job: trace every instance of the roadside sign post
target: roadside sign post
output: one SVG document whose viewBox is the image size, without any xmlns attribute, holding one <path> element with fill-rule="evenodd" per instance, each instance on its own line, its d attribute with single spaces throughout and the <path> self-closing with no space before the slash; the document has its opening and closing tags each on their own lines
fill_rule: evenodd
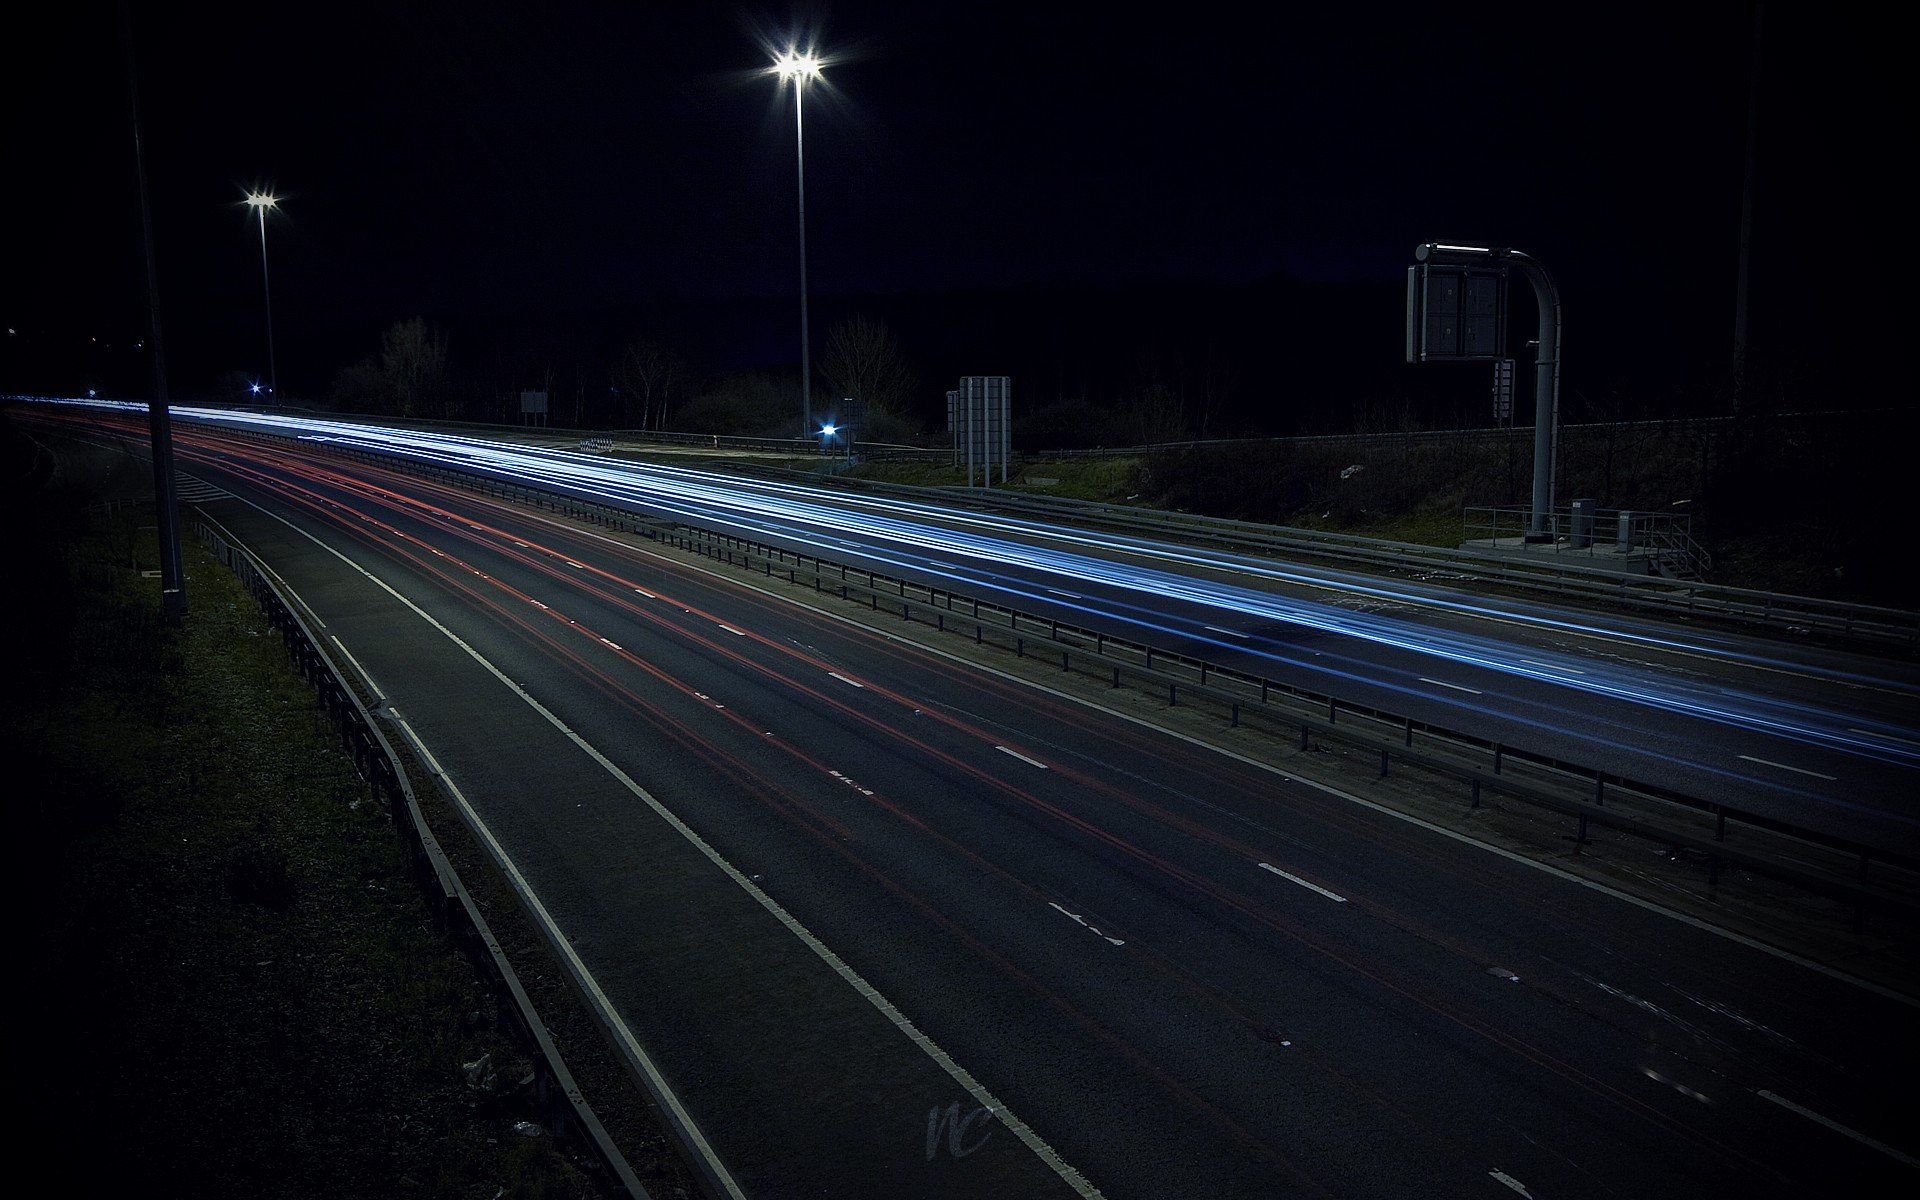
<svg viewBox="0 0 1920 1200">
<path fill-rule="evenodd" d="M 1406 352 L 1408 362 L 1463 361 L 1506 361 L 1506 281 L 1509 269 L 1525 276 L 1534 289 L 1539 325 L 1535 371 L 1535 427 L 1532 504 L 1526 541 L 1553 541 L 1553 505 L 1557 468 L 1560 309 L 1557 285 L 1539 261 L 1512 249 L 1423 242 L 1415 248 L 1416 266 L 1408 268 Z"/>
</svg>

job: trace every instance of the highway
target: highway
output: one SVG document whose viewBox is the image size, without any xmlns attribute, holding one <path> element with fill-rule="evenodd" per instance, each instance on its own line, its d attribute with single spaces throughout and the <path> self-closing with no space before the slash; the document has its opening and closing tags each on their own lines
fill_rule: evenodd
<svg viewBox="0 0 1920 1200">
<path fill-rule="evenodd" d="M 740 1196 L 1637 1196 L 1888 1194 L 1920 1178 L 1902 1098 L 1915 1069 L 1914 1003 L 1173 736 L 771 595 L 669 550 L 330 455 L 327 444 L 260 444 L 184 421 L 175 435 L 200 508 L 282 576 L 487 825 L 701 1131 Z M 1133 630 L 1143 627 L 1396 709 L 1610 763 L 1912 844 L 1916 682 L 1910 665 L 1525 606 L 1482 612 L 1456 592 L 1257 564 L 1284 577 L 1245 586 L 1250 565 L 1175 547 L 1075 544 L 1078 536 L 659 470 L 644 500 L 777 543 L 816 547 L 830 524 L 842 551 Z M 568 455 L 536 455 L 597 496 L 614 486 Z"/>
<path fill-rule="evenodd" d="M 907 502 L 725 477 L 688 469 L 614 463 L 601 456 L 499 444 L 473 438 L 207 412 L 208 423 L 272 429 L 553 487 L 800 552 L 819 553 L 1260 675 L 1280 683 L 1483 739 L 1914 858 L 1920 853 L 1920 665 L 1899 659 L 1796 647 L 1743 635 L 1487 598 L 1440 585 L 1377 578 Z"/>
</svg>

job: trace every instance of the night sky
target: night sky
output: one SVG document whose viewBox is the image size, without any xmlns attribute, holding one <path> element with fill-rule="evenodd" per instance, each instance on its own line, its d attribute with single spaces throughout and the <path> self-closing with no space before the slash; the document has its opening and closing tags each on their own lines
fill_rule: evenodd
<svg viewBox="0 0 1920 1200">
<path fill-rule="evenodd" d="M 1243 390 L 1352 378 L 1417 392 L 1439 376 L 1400 363 L 1403 275 L 1417 241 L 1470 240 L 1525 249 L 1555 272 L 1565 299 L 1568 386 L 1590 392 L 1712 380 L 1730 355 L 1754 20 L 1752 2 L 1691 5 L 1168 5 L 1133 16 L 1116 6 L 845 2 L 807 11 L 684 3 L 136 5 L 133 17 L 170 377 L 184 395 L 265 363 L 258 230 L 240 201 L 247 186 L 270 185 L 284 202 L 266 230 L 284 393 L 316 393 L 391 322 L 420 314 L 469 339 L 527 318 L 605 338 L 649 324 L 672 325 L 711 371 L 796 364 L 798 273 L 792 97 L 763 72 L 770 50 L 813 40 L 830 65 L 806 97 L 807 242 L 817 358 L 827 323 L 857 310 L 891 323 L 933 387 L 961 373 L 1011 373 L 1068 387 L 1047 346 L 1114 360 L 1137 351 L 1141 329 L 1207 314 L 1243 363 Z M 1885 344 L 1909 342 L 1898 161 L 1913 148 L 1912 84 L 1894 37 L 1863 10 L 1771 4 L 1765 14 L 1752 275 L 1755 348 L 1812 403 L 1911 402 Z M 60 387 L 44 374 L 86 337 L 121 346 L 142 334 L 143 277 L 118 9 L 78 0 L 16 25 L 7 42 L 0 316 L 10 331 L 1 387 Z"/>
</svg>

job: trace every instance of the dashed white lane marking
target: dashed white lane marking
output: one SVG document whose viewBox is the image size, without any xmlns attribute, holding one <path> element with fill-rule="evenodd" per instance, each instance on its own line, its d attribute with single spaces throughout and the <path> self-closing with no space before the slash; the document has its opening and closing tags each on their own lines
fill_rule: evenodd
<svg viewBox="0 0 1920 1200">
<path fill-rule="evenodd" d="M 616 650 L 621 650 L 624 648 L 602 636 L 599 640 L 604 644 Z"/>
<path fill-rule="evenodd" d="M 987 1109 L 1083 1200 L 1100 1200 L 1101 1192 L 858 973 L 661 802 L 468 643 L 361 564 L 279 514 L 242 499 L 250 507 L 313 542 L 399 602 L 470 657 L 646 805 L 776 919 Z M 408 729 L 411 742 L 453 794 L 472 828 L 478 830 L 520 896 L 585 983 L 597 1008 L 617 1028 L 629 1057 L 654 1084 L 649 1090 L 673 1109 L 716 1181 L 733 1200 L 746 1200 L 741 1190 L 604 992 L 493 834 L 427 751 L 424 743 Z"/>
<path fill-rule="evenodd" d="M 1487 1172 L 1493 1179 L 1523 1196 L 1527 1197 L 1532 1200 L 1531 1194 L 1525 1186 L 1519 1181 L 1499 1170 L 1495 1169 Z"/>
<path fill-rule="evenodd" d="M 1115 946 L 1121 946 L 1125 944 L 1124 940 L 1111 937 L 1089 923 L 1080 915 L 1067 910 L 1057 903 L 1048 902 L 1051 907 Z"/>
<path fill-rule="evenodd" d="M 1004 746 L 995 746 L 996 750 L 1028 764 L 1042 770 L 1050 769 L 1046 764 Z"/>
<path fill-rule="evenodd" d="M 955 564 L 948 563 L 929 560 L 928 565 L 937 569 L 952 571 L 962 569 Z"/>
<path fill-rule="evenodd" d="M 1223 628 L 1210 625 L 1202 627 L 1207 631 L 1218 633 L 1243 639 L 1248 639 L 1250 635 L 1237 630 Z"/>
<path fill-rule="evenodd" d="M 1759 1090 L 1756 1094 L 1760 1097 L 1829 1128 L 1878 1151 L 1909 1167 L 1920 1167 L 1920 1161 L 1896 1149 L 1849 1128 L 1767 1090 Z"/>
<path fill-rule="evenodd" d="M 515 540 L 514 544 L 521 548 L 530 548 L 529 544 Z"/>
<path fill-rule="evenodd" d="M 736 636 L 745 636 L 743 631 L 723 623 L 717 623 L 719 628 L 727 632 Z"/>
<path fill-rule="evenodd" d="M 830 677 L 857 688 L 864 688 L 864 684 L 835 672 L 830 672 Z"/>
<path fill-rule="evenodd" d="M 583 564 L 570 560 L 564 560 L 569 567 L 577 569 L 585 569 Z"/>
<path fill-rule="evenodd" d="M 1346 898 L 1325 888 L 1282 870 L 1268 863 L 1262 862 L 1257 865 L 1263 869 L 1339 903 L 1347 903 Z"/>
<path fill-rule="evenodd" d="M 1076 600 L 1084 598 L 1077 594 L 1057 589 L 1049 588 L 1046 590 L 1053 595 Z"/>
<path fill-rule="evenodd" d="M 1560 671 L 1572 674 L 1583 675 L 1585 671 L 1560 664 L 1556 664 L 1523 658 L 1520 661 L 1529 665 Z"/>
<path fill-rule="evenodd" d="M 1769 760 L 1754 757 L 1749 755 L 1741 754 L 1739 758 L 1761 765 L 1777 768 L 1829 781 L 1837 781 L 1837 777 L 1830 775 Z"/>
<path fill-rule="evenodd" d="M 530 600 L 529 602 L 534 606 L 543 610 L 548 610 L 548 606 L 543 603 L 536 600 Z"/>
<path fill-rule="evenodd" d="M 658 599 L 656 595 L 641 588 L 635 587 L 634 592 L 650 599 Z"/>
<path fill-rule="evenodd" d="M 1483 694 L 1480 690 L 1444 681 L 1423 677 L 1419 681 L 1477 695 Z"/>
</svg>

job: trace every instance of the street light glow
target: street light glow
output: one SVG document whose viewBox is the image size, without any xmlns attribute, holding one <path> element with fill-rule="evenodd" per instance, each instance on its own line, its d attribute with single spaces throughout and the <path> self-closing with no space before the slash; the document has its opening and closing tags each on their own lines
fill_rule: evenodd
<svg viewBox="0 0 1920 1200">
<path fill-rule="evenodd" d="M 832 424 L 826 424 L 821 427 L 821 434 L 828 437 L 834 436 L 838 428 Z"/>
<path fill-rule="evenodd" d="M 269 209 L 277 209 L 277 197 L 270 191 L 251 190 L 246 193 L 245 203 L 257 211 L 262 261 L 263 294 L 265 301 L 267 339 L 269 355 L 269 384 L 268 394 L 277 400 L 277 363 L 275 359 L 272 320 L 270 279 L 268 264 L 265 219 Z M 256 395 L 260 390 L 256 382 L 253 390 Z"/>
<path fill-rule="evenodd" d="M 821 63 L 818 57 L 810 52 L 804 55 L 790 48 L 785 54 L 776 59 L 772 70 L 784 80 L 795 80 L 803 82 L 821 77 Z"/>
</svg>

